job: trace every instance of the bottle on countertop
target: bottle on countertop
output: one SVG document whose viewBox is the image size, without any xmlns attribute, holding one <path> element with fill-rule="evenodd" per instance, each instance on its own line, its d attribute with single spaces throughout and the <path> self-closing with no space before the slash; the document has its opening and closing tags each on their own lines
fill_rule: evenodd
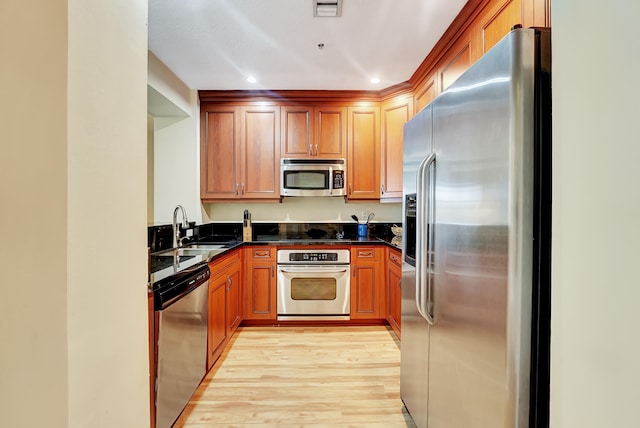
<svg viewBox="0 0 640 428">
<path fill-rule="evenodd" d="M 251 217 L 251 213 L 247 210 L 244 211 L 243 228 L 243 240 L 244 242 L 248 242 L 252 241 L 252 232 Z"/>
</svg>

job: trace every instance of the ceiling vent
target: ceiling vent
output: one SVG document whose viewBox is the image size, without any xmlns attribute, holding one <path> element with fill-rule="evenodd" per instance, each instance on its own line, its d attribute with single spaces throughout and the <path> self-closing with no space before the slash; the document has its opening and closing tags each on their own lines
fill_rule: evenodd
<svg viewBox="0 0 640 428">
<path fill-rule="evenodd" d="M 341 17 L 342 0 L 313 0 L 314 12 L 314 17 Z"/>
</svg>

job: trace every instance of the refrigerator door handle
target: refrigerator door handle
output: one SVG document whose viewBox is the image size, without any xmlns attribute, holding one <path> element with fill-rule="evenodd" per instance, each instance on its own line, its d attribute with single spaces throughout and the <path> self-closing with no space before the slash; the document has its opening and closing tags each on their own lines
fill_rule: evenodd
<svg viewBox="0 0 640 428">
<path fill-rule="evenodd" d="M 416 306 L 419 313 L 428 323 L 434 325 L 434 319 L 430 312 L 431 304 L 431 286 L 430 263 L 431 257 L 430 250 L 432 245 L 431 238 L 432 228 L 427 226 L 432 216 L 432 201 L 430 200 L 432 184 L 430 178 L 429 173 L 431 166 L 435 164 L 435 153 L 432 153 L 422 161 L 417 170 L 416 197 L 416 299 Z M 425 227 L 427 227 L 427 232 L 425 235 Z"/>
</svg>

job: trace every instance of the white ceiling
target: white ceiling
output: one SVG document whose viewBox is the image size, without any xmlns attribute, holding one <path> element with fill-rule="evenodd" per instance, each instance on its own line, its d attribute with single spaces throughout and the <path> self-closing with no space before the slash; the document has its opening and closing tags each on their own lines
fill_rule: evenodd
<svg viewBox="0 0 640 428">
<path fill-rule="evenodd" d="M 287 89 L 338 90 L 376 90 L 385 88 L 408 80 L 464 5 L 467 0 L 343 0 L 341 18 L 313 17 L 313 0 L 149 0 L 149 49 L 192 89 L 207 90 Z M 249 75 L 255 76 L 257 83 L 246 82 Z M 381 82 L 373 84 L 369 81 L 377 76 Z M 323 49 L 317 48 L 320 43 L 325 44 Z"/>
</svg>

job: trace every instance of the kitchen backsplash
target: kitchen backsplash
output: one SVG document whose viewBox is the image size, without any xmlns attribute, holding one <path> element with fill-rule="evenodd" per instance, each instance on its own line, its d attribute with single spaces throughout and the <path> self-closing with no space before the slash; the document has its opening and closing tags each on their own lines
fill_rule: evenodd
<svg viewBox="0 0 640 428">
<path fill-rule="evenodd" d="M 346 202 L 340 197 L 293 197 L 284 199 L 282 203 L 215 203 L 203 205 L 203 223 L 226 221 L 242 221 L 244 209 L 248 209 L 252 214 L 252 222 L 258 222 L 352 222 L 351 214 L 365 218 L 372 211 L 375 215 L 373 222 L 393 222 L 400 223 L 402 216 L 401 212 L 402 207 L 401 203 Z"/>
</svg>

